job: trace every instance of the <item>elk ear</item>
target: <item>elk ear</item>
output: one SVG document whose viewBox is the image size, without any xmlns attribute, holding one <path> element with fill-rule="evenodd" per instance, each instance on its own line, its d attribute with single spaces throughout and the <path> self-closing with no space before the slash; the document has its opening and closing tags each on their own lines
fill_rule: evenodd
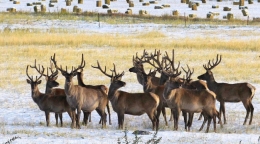
<svg viewBox="0 0 260 144">
<path fill-rule="evenodd" d="M 41 83 L 41 80 L 40 80 L 36 83 L 39 84 Z"/>
<path fill-rule="evenodd" d="M 57 76 L 53 78 L 53 80 L 57 80 L 58 76 Z"/>
<path fill-rule="evenodd" d="M 27 83 L 30 84 L 31 84 L 31 81 L 28 79 L 26 79 Z"/>
</svg>

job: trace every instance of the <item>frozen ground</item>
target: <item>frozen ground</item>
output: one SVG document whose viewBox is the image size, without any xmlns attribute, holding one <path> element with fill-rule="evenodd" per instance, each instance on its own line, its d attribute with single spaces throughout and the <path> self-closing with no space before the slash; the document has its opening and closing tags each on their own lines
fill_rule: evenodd
<svg viewBox="0 0 260 144">
<path fill-rule="evenodd" d="M 156 15 L 160 16 L 165 14 L 172 15 L 172 11 L 177 10 L 181 16 L 185 15 L 194 14 L 201 18 L 206 18 L 207 13 L 212 12 L 220 14 L 214 17 L 218 19 L 223 19 L 223 16 L 225 16 L 229 13 L 233 13 L 235 18 L 240 19 L 246 20 L 248 16 L 243 16 L 242 12 L 238 5 L 233 5 L 233 2 L 238 2 L 238 0 L 223 0 L 222 2 L 218 2 L 215 0 L 207 0 L 206 4 L 198 0 L 193 0 L 193 2 L 199 3 L 197 11 L 191 10 L 187 4 L 181 3 L 181 0 L 158 0 L 156 4 L 150 4 L 149 6 L 145 6 L 141 5 L 145 2 L 149 2 L 153 0 L 144 0 L 143 2 L 139 2 L 139 0 L 132 0 L 134 3 L 134 7 L 130 7 L 134 14 L 139 14 L 139 10 L 145 10 L 151 15 Z M 98 12 L 103 13 L 107 13 L 108 9 L 104 9 L 101 7 L 96 7 L 96 0 L 84 0 L 83 4 L 78 4 L 78 0 L 73 0 L 71 6 L 66 6 L 65 0 L 58 0 L 58 3 L 53 3 L 55 7 L 49 7 L 49 0 L 44 1 L 30 0 L 18 0 L 21 4 L 13 4 L 13 1 L 5 0 L 0 0 L 0 11 L 5 11 L 9 8 L 15 7 L 17 11 L 27 11 L 34 12 L 33 6 L 27 6 L 26 7 L 27 3 L 40 2 L 44 5 L 46 5 L 46 12 L 56 12 L 61 10 L 61 8 L 65 8 L 67 11 L 72 12 L 75 5 L 82 9 L 82 11 Z M 257 0 L 253 0 L 254 4 L 248 4 L 248 1 L 245 1 L 245 6 L 248 7 L 249 19 L 251 20 L 255 17 L 260 17 L 260 9 L 259 11 L 260 4 Z M 114 10 L 118 10 L 118 13 L 125 13 L 128 8 L 129 8 L 129 4 L 124 0 L 118 0 L 116 1 L 111 1 L 109 7 Z M 159 9 L 154 9 L 155 6 L 161 6 L 166 4 L 171 6 L 169 8 Z M 230 7 L 232 11 L 223 11 L 223 7 Z M 219 6 L 219 8 L 212 9 L 212 5 Z M 102 5 L 106 1 L 102 0 Z"/>
</svg>

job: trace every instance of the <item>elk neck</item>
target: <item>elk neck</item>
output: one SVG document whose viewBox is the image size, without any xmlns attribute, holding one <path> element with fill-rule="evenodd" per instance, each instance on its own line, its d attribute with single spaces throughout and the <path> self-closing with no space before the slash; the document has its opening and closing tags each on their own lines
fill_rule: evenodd
<svg viewBox="0 0 260 144">
<path fill-rule="evenodd" d="M 45 95 L 40 92 L 37 86 L 32 90 L 32 95 L 31 93 L 33 101 L 38 104 L 39 104 L 40 101 L 44 98 L 45 98 Z"/>
<path fill-rule="evenodd" d="M 73 81 L 67 82 L 65 79 L 65 82 L 64 89 L 67 96 L 71 96 L 77 91 L 77 87 L 74 85 Z"/>
<path fill-rule="evenodd" d="M 81 72 L 77 72 L 77 75 L 78 85 L 82 86 L 86 86 L 85 85 L 83 81 L 83 74 Z"/>
</svg>

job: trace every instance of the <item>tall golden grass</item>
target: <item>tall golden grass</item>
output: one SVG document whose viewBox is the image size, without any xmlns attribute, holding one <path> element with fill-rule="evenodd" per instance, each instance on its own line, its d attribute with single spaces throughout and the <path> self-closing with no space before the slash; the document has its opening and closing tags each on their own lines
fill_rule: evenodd
<svg viewBox="0 0 260 144">
<path fill-rule="evenodd" d="M 85 83 L 90 84 L 109 84 L 110 79 L 97 70 L 90 67 L 96 64 L 97 59 L 103 67 L 107 65 L 107 69 L 112 68 L 114 62 L 116 64 L 118 72 L 125 71 L 124 81 L 128 82 L 137 83 L 136 75 L 127 71 L 132 65 L 132 57 L 137 51 L 140 55 L 145 48 L 149 52 L 154 52 L 155 49 L 160 50 L 163 54 L 166 50 L 170 55 L 173 48 L 175 51 L 175 64 L 178 60 L 184 68 L 187 64 L 196 71 L 191 78 L 196 79 L 198 75 L 204 73 L 203 64 L 205 64 L 210 60 L 215 59 L 217 54 L 222 54 L 222 61 L 213 71 L 217 81 L 223 81 L 232 83 L 246 81 L 252 83 L 256 83 L 260 82 L 259 74 L 260 62 L 259 51 L 260 43 L 260 39 L 240 39 L 232 38 L 225 40 L 215 37 L 210 37 L 204 38 L 200 37 L 179 39 L 173 39 L 158 31 L 154 31 L 142 34 L 133 34 L 129 35 L 119 34 L 115 35 L 109 34 L 88 34 L 79 32 L 75 33 L 64 30 L 55 30 L 48 32 L 35 31 L 31 32 L 24 30 L 19 30 L 15 31 L 5 31 L 0 34 L 0 51 L 1 55 L 0 59 L 1 63 L 0 80 L 1 78 L 0 88 L 23 92 L 29 92 L 23 88 L 26 84 L 25 80 L 27 77 L 25 71 L 27 65 L 33 65 L 36 58 L 38 63 L 46 67 L 50 65 L 50 58 L 55 52 L 58 65 L 68 66 L 69 71 L 73 65 L 78 67 L 83 53 L 86 64 L 84 71 Z M 64 83 L 64 78 L 61 74 L 58 79 L 62 88 Z M 32 68 L 28 71 L 30 75 L 38 75 Z M 145 65 L 147 72 L 152 66 Z M 40 89 L 44 92 L 44 84 L 42 84 Z M 76 84 L 76 77 L 74 79 Z"/>
</svg>

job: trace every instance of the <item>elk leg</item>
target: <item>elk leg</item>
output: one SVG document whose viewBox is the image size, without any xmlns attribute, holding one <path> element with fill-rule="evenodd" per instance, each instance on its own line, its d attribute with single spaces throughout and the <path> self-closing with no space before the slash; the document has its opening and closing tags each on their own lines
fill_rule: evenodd
<svg viewBox="0 0 260 144">
<path fill-rule="evenodd" d="M 48 127 L 49 125 L 49 121 L 50 123 L 49 118 L 49 112 L 47 111 L 45 111 L 46 121 Z"/>
<path fill-rule="evenodd" d="M 249 125 L 251 125 L 253 117 L 254 108 L 252 104 L 251 99 L 249 105 L 250 106 L 251 114 L 250 118 Z"/>
<path fill-rule="evenodd" d="M 187 132 L 187 112 L 182 111 L 183 118 L 184 118 L 185 129 Z"/>
<path fill-rule="evenodd" d="M 190 126 L 191 128 L 192 124 L 194 113 L 189 113 L 188 127 L 188 131 L 190 131 Z"/>
<path fill-rule="evenodd" d="M 207 116 L 203 114 L 204 118 L 203 122 L 199 130 L 200 132 L 202 130 L 205 124 L 208 119 L 208 117 Z"/>
<path fill-rule="evenodd" d="M 73 128 L 75 127 L 75 122 L 76 118 L 75 109 L 74 111 L 71 107 L 67 112 L 69 115 L 71 119 L 71 123 L 70 127 Z"/>
<path fill-rule="evenodd" d="M 219 120 L 219 125 L 220 123 L 221 128 L 223 128 L 222 120 L 221 119 L 220 114 L 216 109 L 215 112 L 216 110 L 216 115 Z"/>
<path fill-rule="evenodd" d="M 174 118 L 173 114 L 173 110 L 171 108 L 171 113 L 169 121 L 173 121 L 173 116 Z"/>
<path fill-rule="evenodd" d="M 243 125 L 245 125 L 247 121 L 249 115 L 250 109 L 249 103 L 246 101 L 242 101 L 244 106 L 246 110 L 246 115 Z"/>
<path fill-rule="evenodd" d="M 106 113 L 103 111 L 99 109 L 96 109 L 96 110 L 101 117 L 100 122 L 101 120 L 102 126 L 102 128 L 105 128 L 106 126 Z"/>
<path fill-rule="evenodd" d="M 58 113 L 55 113 L 56 126 L 58 127 Z"/>
<path fill-rule="evenodd" d="M 63 127 L 63 126 L 62 113 L 59 113 L 60 123 L 61 127 Z"/>
<path fill-rule="evenodd" d="M 123 121 L 124 117 L 124 114 L 119 112 L 118 113 L 118 119 L 119 129 L 123 129 L 123 125 L 124 119 Z"/>
<path fill-rule="evenodd" d="M 91 118 L 91 112 L 89 113 L 89 118 L 85 120 L 87 121 L 88 119 L 90 123 L 92 121 Z"/>
<path fill-rule="evenodd" d="M 87 126 L 89 118 L 91 114 L 91 112 L 83 112 L 84 116 L 84 125 Z"/>
<path fill-rule="evenodd" d="M 214 129 L 215 134 L 216 132 L 216 115 L 214 113 L 213 119 Z"/>
<path fill-rule="evenodd" d="M 202 118 L 202 113 L 200 113 L 200 115 L 198 119 L 199 120 L 203 119 Z"/>
<path fill-rule="evenodd" d="M 209 117 L 208 120 L 207 128 L 205 132 L 208 133 L 209 129 L 212 119 L 212 117 Z"/>
<path fill-rule="evenodd" d="M 180 110 L 181 109 L 176 108 L 174 111 L 174 130 L 178 130 L 178 121 Z"/>
<path fill-rule="evenodd" d="M 166 117 L 166 111 L 164 105 L 161 110 L 162 110 L 162 113 L 165 121 L 165 125 L 168 126 L 168 123 Z"/>
<path fill-rule="evenodd" d="M 107 105 L 107 109 L 109 117 L 109 125 L 112 125 L 111 118 L 110 110 L 109 106 L 109 102 L 108 100 L 106 107 Z"/>
<path fill-rule="evenodd" d="M 83 118 L 82 125 L 86 125 L 87 122 L 85 121 L 87 121 L 85 112 L 83 112 Z"/>
<path fill-rule="evenodd" d="M 153 126 L 153 130 L 155 130 L 156 129 L 157 131 L 156 125 L 157 121 L 156 123 L 156 117 L 152 111 L 151 113 L 147 113 L 148 116 L 151 121 Z"/>
<path fill-rule="evenodd" d="M 76 126 L 78 129 L 81 129 L 79 122 L 81 113 L 81 106 L 78 106 L 77 109 L 77 113 Z"/>
<path fill-rule="evenodd" d="M 220 119 L 221 117 L 221 111 L 223 113 L 224 123 L 225 124 L 227 124 L 226 115 L 225 107 L 225 103 L 223 102 L 221 102 L 220 105 L 221 110 L 220 115 Z"/>
</svg>

